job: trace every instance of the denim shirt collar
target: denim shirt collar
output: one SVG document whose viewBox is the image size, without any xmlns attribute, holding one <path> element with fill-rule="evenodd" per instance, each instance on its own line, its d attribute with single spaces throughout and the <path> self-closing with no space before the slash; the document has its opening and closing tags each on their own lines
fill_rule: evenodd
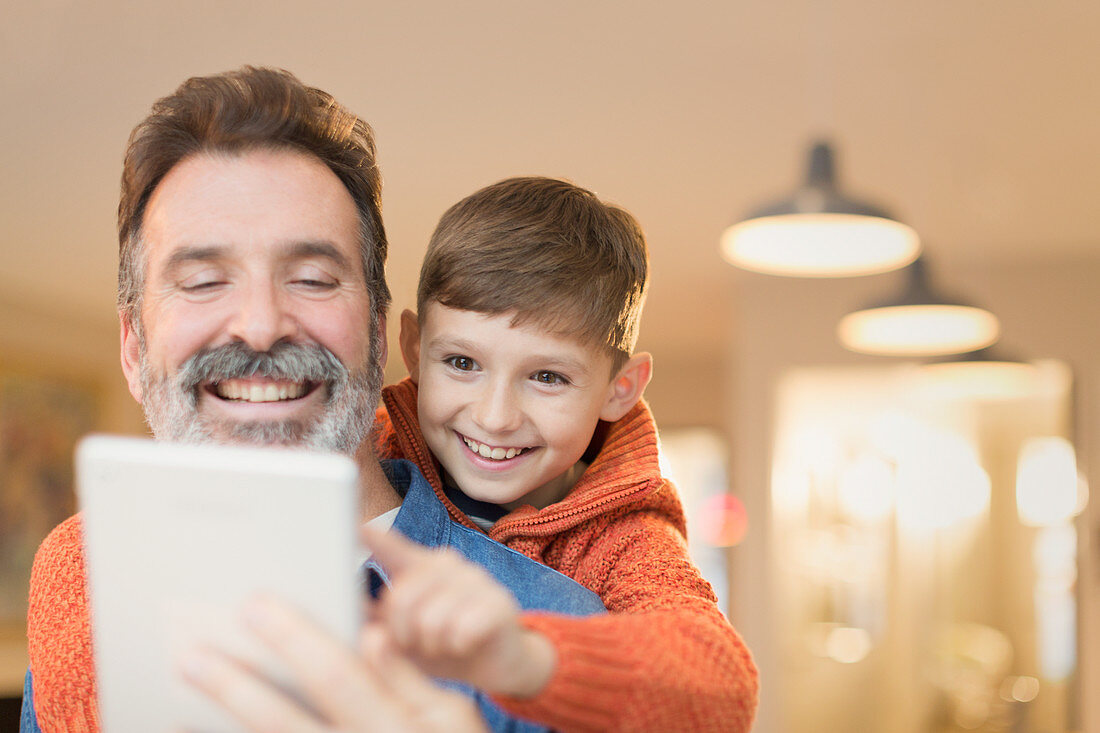
<svg viewBox="0 0 1100 733">
<path fill-rule="evenodd" d="M 380 462 L 385 475 L 397 493 L 403 497 L 403 502 L 392 527 L 410 539 L 425 546 L 434 547 L 446 544 L 450 519 L 444 506 L 435 495 L 431 486 L 414 464 L 407 460 L 384 460 Z"/>
<path fill-rule="evenodd" d="M 404 499 L 391 527 L 413 541 L 428 547 L 437 547 L 446 544 L 450 526 L 450 519 L 444 506 L 438 501 L 431 486 L 414 464 L 404 459 L 389 459 L 380 461 L 385 476 L 397 493 Z M 377 597 L 383 585 L 389 585 L 389 579 L 385 571 L 373 558 L 369 558 L 362 567 L 362 577 L 370 596 Z"/>
</svg>

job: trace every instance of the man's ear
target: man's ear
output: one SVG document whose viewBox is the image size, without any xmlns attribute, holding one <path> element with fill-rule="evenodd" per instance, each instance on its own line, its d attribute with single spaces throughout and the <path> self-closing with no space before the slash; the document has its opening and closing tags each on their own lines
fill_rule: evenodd
<svg viewBox="0 0 1100 733">
<path fill-rule="evenodd" d="M 613 379 L 609 388 L 608 399 L 600 413 L 600 419 L 613 422 L 623 417 L 640 399 L 652 376 L 652 358 L 649 353 L 641 352 L 631 357 L 619 370 Z"/>
<path fill-rule="evenodd" d="M 386 314 L 382 313 L 378 315 L 378 320 L 376 325 L 378 336 L 380 340 L 380 351 L 378 356 L 379 364 L 384 370 L 388 360 L 388 345 L 387 322 Z"/>
<path fill-rule="evenodd" d="M 409 309 L 405 309 L 401 314 L 399 340 L 402 356 L 410 377 L 413 383 L 418 383 L 419 375 L 420 330 L 417 315 Z"/>
<path fill-rule="evenodd" d="M 119 315 L 120 325 L 120 358 L 123 373 L 125 377 L 131 394 L 138 403 L 142 403 L 142 394 L 140 374 L 140 344 L 138 336 L 129 317 L 120 311 Z"/>
</svg>

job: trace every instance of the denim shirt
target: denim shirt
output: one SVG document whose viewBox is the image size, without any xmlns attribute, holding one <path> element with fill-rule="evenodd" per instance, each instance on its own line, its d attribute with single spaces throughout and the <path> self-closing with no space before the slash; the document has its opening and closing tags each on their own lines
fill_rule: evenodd
<svg viewBox="0 0 1100 733">
<path fill-rule="evenodd" d="M 605 609 L 599 596 L 562 574 L 490 539 L 487 535 L 453 521 L 429 484 L 415 465 L 405 460 L 385 460 L 380 463 L 388 479 L 404 500 L 392 527 L 412 540 L 429 547 L 449 547 L 488 570 L 493 577 L 512 592 L 521 608 L 578 616 L 604 613 Z M 502 733 L 535 733 L 548 730 L 543 726 L 511 717 L 492 702 L 488 695 L 462 684 L 447 681 L 444 685 L 474 698 L 489 728 Z M 26 676 L 19 733 L 42 733 L 34 714 L 32 677 L 29 669 Z M 384 571 L 369 559 L 365 564 L 371 595 L 376 595 L 387 581 Z"/>
</svg>

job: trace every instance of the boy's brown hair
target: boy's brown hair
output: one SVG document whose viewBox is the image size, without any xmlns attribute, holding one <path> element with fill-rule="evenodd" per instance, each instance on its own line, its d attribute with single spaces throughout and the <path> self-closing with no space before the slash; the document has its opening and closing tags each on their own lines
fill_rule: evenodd
<svg viewBox="0 0 1100 733">
<path fill-rule="evenodd" d="M 420 314 L 432 300 L 448 307 L 493 315 L 514 312 L 513 325 L 531 324 L 608 349 L 613 359 L 613 373 L 633 354 L 648 282 L 648 258 L 644 234 L 635 219 L 623 209 L 601 202 L 592 192 L 561 180 L 539 177 L 509 178 L 477 191 L 446 210 L 433 234 L 421 268 L 417 302 Z"/>
</svg>

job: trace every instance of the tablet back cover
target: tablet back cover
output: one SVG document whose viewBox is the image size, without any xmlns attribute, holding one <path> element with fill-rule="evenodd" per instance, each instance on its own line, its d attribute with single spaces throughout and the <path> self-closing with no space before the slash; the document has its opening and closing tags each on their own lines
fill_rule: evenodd
<svg viewBox="0 0 1100 733">
<path fill-rule="evenodd" d="M 358 513 L 356 465 L 347 457 L 281 449 L 175 445 L 143 439 L 91 435 L 77 449 L 77 492 L 83 514 L 101 721 L 105 732 L 170 730 L 235 731 L 241 728 L 184 682 L 177 671 L 180 652 L 196 643 L 212 643 L 258 667 L 278 682 L 290 685 L 276 661 L 251 638 L 240 623 L 239 605 L 256 591 L 269 592 L 288 600 L 351 646 L 357 633 L 361 600 L 356 566 Z"/>
</svg>

